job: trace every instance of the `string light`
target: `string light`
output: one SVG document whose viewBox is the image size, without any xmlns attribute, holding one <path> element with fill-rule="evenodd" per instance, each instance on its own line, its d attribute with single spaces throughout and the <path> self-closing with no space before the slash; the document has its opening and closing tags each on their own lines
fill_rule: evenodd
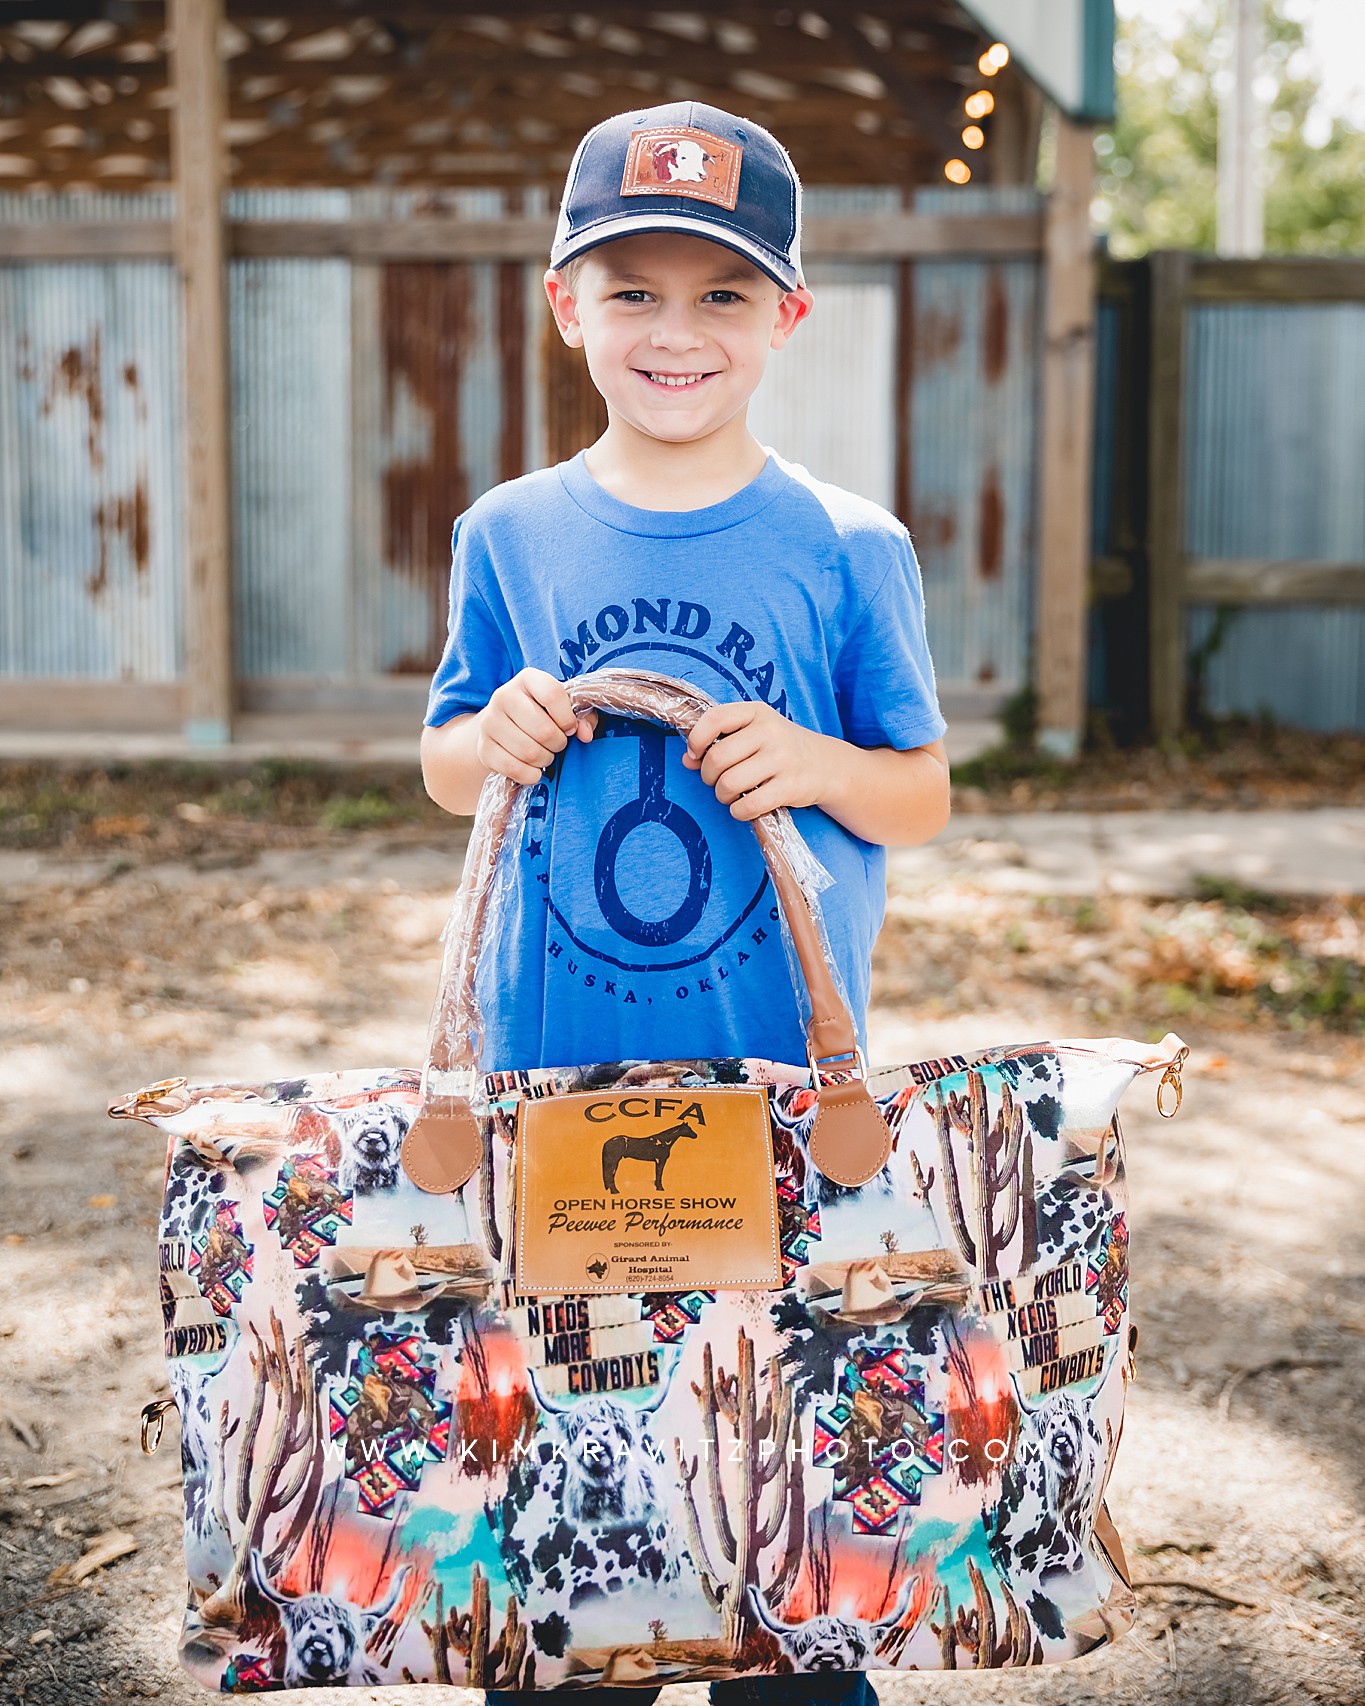
<svg viewBox="0 0 1365 1706">
<path fill-rule="evenodd" d="M 944 166 L 944 175 L 952 182 L 958 184 L 964 184 L 971 179 L 971 170 L 965 162 L 956 158 L 952 158 Z"/>
<path fill-rule="evenodd" d="M 986 76 L 993 75 L 1008 63 L 1010 57 L 1008 48 L 1002 42 L 995 42 L 980 56 L 977 63 L 979 71 Z"/>
<path fill-rule="evenodd" d="M 991 113 L 995 104 L 993 95 L 988 90 L 979 90 L 968 96 L 964 104 L 964 111 L 969 118 L 978 119 Z"/>
<path fill-rule="evenodd" d="M 963 145 L 972 150 L 980 149 L 984 145 L 985 139 L 984 133 L 978 125 L 971 125 L 964 128 L 961 134 Z"/>
</svg>

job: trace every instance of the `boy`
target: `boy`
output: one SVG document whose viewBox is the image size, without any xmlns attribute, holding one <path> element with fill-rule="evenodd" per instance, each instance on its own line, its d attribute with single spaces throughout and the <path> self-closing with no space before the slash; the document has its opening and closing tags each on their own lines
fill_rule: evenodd
<svg viewBox="0 0 1365 1706">
<path fill-rule="evenodd" d="M 929 840 L 948 820 L 948 777 L 915 556 L 906 529 L 878 506 L 815 480 L 757 444 L 745 414 L 770 349 L 781 349 L 812 306 L 799 266 L 800 187 L 788 155 L 763 128 L 701 103 L 681 102 L 612 118 L 588 132 L 571 163 L 545 286 L 562 337 L 583 352 L 610 419 L 603 437 L 568 463 L 512 481 L 477 500 L 454 527 L 449 643 L 433 682 L 421 749 L 427 792 L 451 812 L 472 813 L 485 776 L 496 771 L 533 788 L 500 927 L 496 970 L 486 966 L 484 1064 L 491 1068 L 742 1054 L 800 1063 L 806 1045 L 772 892 L 749 822 L 783 804 L 834 882 L 822 895 L 829 940 L 864 1047 L 871 951 L 885 905 L 884 845 Z M 571 711 L 565 679 L 610 664 L 684 677 L 719 700 L 684 740 L 649 723 Z M 861 1675 L 716 1685 L 715 1699 L 853 1700 L 872 1697 Z"/>
</svg>

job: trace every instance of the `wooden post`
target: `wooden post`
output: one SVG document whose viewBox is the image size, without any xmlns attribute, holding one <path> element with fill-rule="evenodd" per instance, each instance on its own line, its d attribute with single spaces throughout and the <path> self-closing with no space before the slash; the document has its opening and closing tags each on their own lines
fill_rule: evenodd
<svg viewBox="0 0 1365 1706">
<path fill-rule="evenodd" d="M 1156 251 L 1149 254 L 1150 286 L 1147 518 L 1147 577 L 1149 608 L 1150 717 L 1157 738 L 1171 738 L 1182 729 L 1185 712 L 1185 652 L 1183 614 L 1185 559 L 1183 535 L 1184 487 L 1183 415 L 1185 314 L 1191 256 L 1185 251 Z"/>
<path fill-rule="evenodd" d="M 230 741 L 233 705 L 227 327 L 222 198 L 226 170 L 222 137 L 226 111 L 225 79 L 218 49 L 224 0 L 168 0 L 167 19 L 171 37 L 172 108 L 171 139 L 176 200 L 175 251 L 183 282 L 186 463 L 186 569 L 184 609 L 185 734 L 191 741 L 210 744 Z"/>
<path fill-rule="evenodd" d="M 1089 217 L 1093 172 L 1092 129 L 1057 113 L 1056 170 L 1045 217 L 1045 339 L 1043 363 L 1041 480 L 1037 604 L 1036 677 L 1039 706 L 1039 740 L 1047 749 L 1066 757 L 1077 753 L 1085 725 L 1086 635 L 1090 549 L 1095 341 L 1095 265 Z"/>
</svg>

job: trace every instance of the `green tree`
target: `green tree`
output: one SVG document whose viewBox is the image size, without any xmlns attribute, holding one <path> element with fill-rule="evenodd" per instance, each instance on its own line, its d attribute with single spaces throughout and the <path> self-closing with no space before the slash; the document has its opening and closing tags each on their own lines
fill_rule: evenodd
<svg viewBox="0 0 1365 1706">
<path fill-rule="evenodd" d="M 1098 217 L 1116 257 L 1130 258 L 1155 247 L 1215 250 L 1218 98 L 1213 77 L 1227 64 L 1226 0 L 1191 0 L 1186 23 L 1174 40 L 1164 37 L 1142 13 L 1119 19 L 1115 51 L 1117 121 L 1096 135 Z M 1314 147 L 1304 138 L 1304 124 L 1318 92 L 1306 54 L 1304 24 L 1285 13 L 1284 0 L 1265 0 L 1261 74 L 1273 77 L 1277 90 L 1264 115 L 1267 126 L 1265 240 L 1266 253 L 1344 253 L 1365 251 L 1365 136 L 1337 116 L 1322 147 Z"/>
</svg>

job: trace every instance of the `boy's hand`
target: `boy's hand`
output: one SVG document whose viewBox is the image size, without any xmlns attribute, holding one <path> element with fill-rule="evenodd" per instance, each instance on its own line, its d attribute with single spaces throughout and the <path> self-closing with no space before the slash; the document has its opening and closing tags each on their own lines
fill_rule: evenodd
<svg viewBox="0 0 1365 1706">
<path fill-rule="evenodd" d="M 690 731 L 683 757 L 684 767 L 699 770 L 703 781 L 714 788 L 718 801 L 729 806 L 733 817 L 746 822 L 780 806 L 816 805 L 828 790 L 828 767 L 839 743 L 797 725 L 761 701 L 741 701 L 717 706 L 705 712 Z"/>
<path fill-rule="evenodd" d="M 528 786 L 540 781 L 542 772 L 575 733 L 585 742 L 592 740 L 597 720 L 596 710 L 575 716 L 565 684 L 543 670 L 529 666 L 494 691 L 486 706 L 476 714 L 478 725 L 476 757 L 486 769 Z"/>
</svg>

